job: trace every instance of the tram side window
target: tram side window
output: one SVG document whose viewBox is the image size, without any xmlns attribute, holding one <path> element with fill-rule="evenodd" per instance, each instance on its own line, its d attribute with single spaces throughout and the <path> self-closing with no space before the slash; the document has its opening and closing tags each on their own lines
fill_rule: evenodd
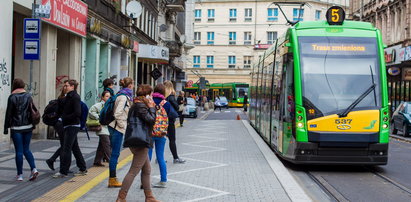
<svg viewBox="0 0 411 202">
<path fill-rule="evenodd" d="M 284 116 L 287 122 L 289 122 L 293 120 L 295 115 L 295 101 L 294 92 L 293 67 L 293 62 L 292 55 L 290 54 L 284 59 L 287 61 L 283 62 L 286 64 L 284 71 L 285 76 L 283 76 L 284 80 L 284 108 L 283 112 L 284 112 L 283 116 Z"/>
</svg>

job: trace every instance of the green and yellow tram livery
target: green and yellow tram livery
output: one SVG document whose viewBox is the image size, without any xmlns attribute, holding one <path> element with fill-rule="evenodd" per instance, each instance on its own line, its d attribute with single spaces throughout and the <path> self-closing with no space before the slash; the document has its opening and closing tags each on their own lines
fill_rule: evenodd
<svg viewBox="0 0 411 202">
<path fill-rule="evenodd" d="M 279 38 L 273 46 L 256 63 L 253 70 L 250 98 L 250 121 L 266 142 L 283 158 L 295 163 L 324 164 L 362 164 L 383 165 L 387 163 L 387 156 L 389 136 L 389 115 L 386 70 L 383 51 L 383 45 L 380 31 L 369 23 L 349 21 L 344 21 L 340 7 L 332 7 L 327 14 L 328 21 L 300 22 L 289 28 L 285 36 Z"/>
</svg>

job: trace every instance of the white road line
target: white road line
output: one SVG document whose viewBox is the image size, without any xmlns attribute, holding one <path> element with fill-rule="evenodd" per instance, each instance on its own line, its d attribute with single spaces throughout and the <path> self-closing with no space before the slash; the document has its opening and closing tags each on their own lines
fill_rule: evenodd
<svg viewBox="0 0 411 202">
<path fill-rule="evenodd" d="M 231 111 L 223 111 L 226 113 L 231 113 Z"/>
<path fill-rule="evenodd" d="M 220 194 L 213 195 L 206 197 L 200 198 L 184 201 L 185 202 L 190 202 L 199 201 L 203 200 L 217 197 L 225 195 L 227 195 L 230 193 L 222 193 Z"/>
</svg>

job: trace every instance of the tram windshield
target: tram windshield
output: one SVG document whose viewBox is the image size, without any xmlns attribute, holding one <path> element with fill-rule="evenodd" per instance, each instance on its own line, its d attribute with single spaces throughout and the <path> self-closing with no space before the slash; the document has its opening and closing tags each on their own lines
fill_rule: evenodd
<svg viewBox="0 0 411 202">
<path fill-rule="evenodd" d="M 237 94 L 239 98 L 241 98 L 245 96 L 245 95 L 248 91 L 248 87 L 237 87 L 236 91 L 237 89 Z"/>
<path fill-rule="evenodd" d="M 379 60 L 378 61 L 377 42 L 376 38 L 358 37 L 299 37 L 300 53 L 301 61 L 303 104 L 307 111 L 307 119 L 311 119 L 338 113 L 342 113 L 366 91 L 374 84 L 376 85 L 373 91 L 371 92 L 354 107 L 352 111 L 358 110 L 377 109 L 381 107 Z"/>
</svg>

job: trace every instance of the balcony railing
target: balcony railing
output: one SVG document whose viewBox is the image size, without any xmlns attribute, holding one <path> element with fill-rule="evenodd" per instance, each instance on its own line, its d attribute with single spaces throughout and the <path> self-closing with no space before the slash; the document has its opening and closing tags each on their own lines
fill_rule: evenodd
<svg viewBox="0 0 411 202">
<path fill-rule="evenodd" d="M 168 9 L 173 11 L 180 12 L 185 11 L 185 4 L 186 0 L 164 0 L 166 1 L 166 5 Z"/>
</svg>

